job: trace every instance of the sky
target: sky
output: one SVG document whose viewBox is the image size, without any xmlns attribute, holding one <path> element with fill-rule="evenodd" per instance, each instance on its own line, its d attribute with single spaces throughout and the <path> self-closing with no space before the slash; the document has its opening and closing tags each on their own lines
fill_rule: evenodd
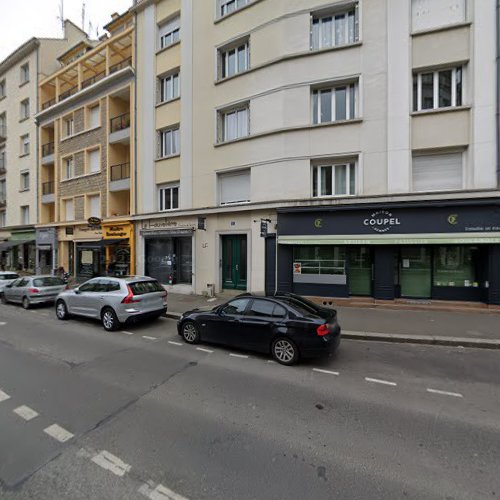
<svg viewBox="0 0 500 500">
<path fill-rule="evenodd" d="M 58 20 L 61 0 L 0 0 L 0 62 L 18 47 L 34 36 L 41 37 L 57 38 L 62 36 L 61 22 Z M 103 26 L 110 21 L 112 12 L 124 13 L 132 4 L 132 0 L 63 0 L 64 6 L 64 17 L 69 19 L 77 25 L 82 28 L 82 4 L 85 4 L 85 29 L 88 33 L 89 20 L 93 27 L 91 35 L 96 39 L 96 28 L 100 37 L 104 33 Z"/>
</svg>

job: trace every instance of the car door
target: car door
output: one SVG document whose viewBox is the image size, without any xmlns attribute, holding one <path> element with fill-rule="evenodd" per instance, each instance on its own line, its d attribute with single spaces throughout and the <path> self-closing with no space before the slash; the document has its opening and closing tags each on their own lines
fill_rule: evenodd
<svg viewBox="0 0 500 500">
<path fill-rule="evenodd" d="M 14 302 L 21 302 L 25 291 L 29 284 L 30 280 L 27 278 L 22 278 L 19 280 L 17 280 L 16 285 L 11 288 L 12 296 L 8 299 Z"/>
<path fill-rule="evenodd" d="M 15 293 L 17 286 L 18 282 L 21 282 L 23 278 L 19 278 L 11 283 L 5 287 L 4 292 L 3 292 L 6 299 L 6 300 L 11 301 L 15 301 Z"/>
<path fill-rule="evenodd" d="M 95 296 L 94 294 L 98 279 L 91 279 L 83 284 L 75 290 L 75 294 L 71 298 L 69 301 L 69 312 L 75 314 L 86 316 L 92 316 L 91 311 L 91 305 L 92 301 Z"/>
</svg>

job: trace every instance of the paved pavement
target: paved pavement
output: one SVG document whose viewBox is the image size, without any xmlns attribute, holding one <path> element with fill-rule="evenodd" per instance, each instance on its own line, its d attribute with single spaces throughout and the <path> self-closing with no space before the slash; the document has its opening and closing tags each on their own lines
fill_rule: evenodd
<svg viewBox="0 0 500 500">
<path fill-rule="evenodd" d="M 209 345 L 191 346 L 182 343 L 176 333 L 175 321 L 165 319 L 109 334 L 92 321 L 58 322 L 51 309 L 39 308 L 26 312 L 15 306 L 0 306 L 0 496 L 3 500 L 158 499 L 162 500 L 203 499 L 328 499 L 339 498 L 374 499 L 427 498 L 434 499 L 496 498 L 500 493 L 500 378 L 499 351 L 344 341 L 335 359 L 310 362 L 290 368 L 271 363 L 267 357 Z"/>
</svg>

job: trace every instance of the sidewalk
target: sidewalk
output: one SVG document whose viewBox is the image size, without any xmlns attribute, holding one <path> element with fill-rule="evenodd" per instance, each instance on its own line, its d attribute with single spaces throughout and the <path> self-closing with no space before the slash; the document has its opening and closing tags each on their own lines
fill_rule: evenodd
<svg viewBox="0 0 500 500">
<path fill-rule="evenodd" d="M 381 308 L 336 306 L 344 338 L 363 340 L 374 340 L 390 342 L 398 342 L 500 349 L 500 315 L 474 312 L 453 312 Z M 168 298 L 169 317 L 178 318 L 181 313 L 196 308 L 210 309 L 230 299 L 232 295 L 221 295 L 214 299 L 193 295 L 184 295 L 169 293 Z"/>
</svg>

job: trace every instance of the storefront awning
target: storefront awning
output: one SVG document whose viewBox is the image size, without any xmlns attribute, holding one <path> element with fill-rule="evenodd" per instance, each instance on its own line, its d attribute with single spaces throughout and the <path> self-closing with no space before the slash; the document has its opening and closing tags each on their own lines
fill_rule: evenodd
<svg viewBox="0 0 500 500">
<path fill-rule="evenodd" d="M 0 251 L 5 251 L 10 249 L 11 248 L 25 244 L 35 243 L 33 242 L 35 242 L 34 238 L 29 240 L 10 240 L 6 242 L 0 243 Z"/>
</svg>

